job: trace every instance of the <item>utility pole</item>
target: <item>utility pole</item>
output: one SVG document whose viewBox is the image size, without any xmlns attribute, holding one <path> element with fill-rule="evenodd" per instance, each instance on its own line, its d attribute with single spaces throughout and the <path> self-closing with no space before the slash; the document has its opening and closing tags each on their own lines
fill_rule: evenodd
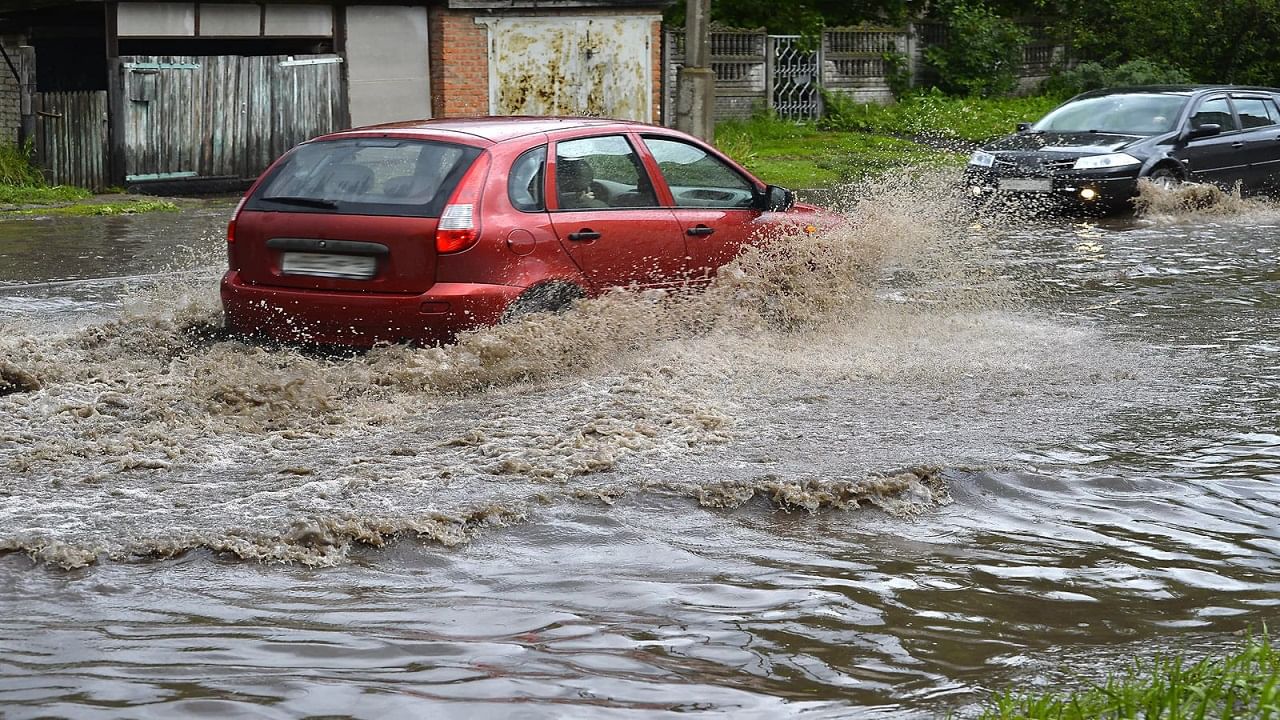
<svg viewBox="0 0 1280 720">
<path fill-rule="evenodd" d="M 676 128 L 709 142 L 714 141 L 715 74 L 710 65 L 710 51 L 709 32 L 711 0 L 686 0 L 685 62 L 677 77 Z"/>
</svg>

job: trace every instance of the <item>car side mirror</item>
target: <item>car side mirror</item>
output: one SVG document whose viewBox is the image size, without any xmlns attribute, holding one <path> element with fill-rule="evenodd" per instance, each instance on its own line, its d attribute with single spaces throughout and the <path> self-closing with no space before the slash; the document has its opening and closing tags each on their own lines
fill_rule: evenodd
<svg viewBox="0 0 1280 720">
<path fill-rule="evenodd" d="M 1020 133 L 1029 131 L 1031 129 L 1032 123 L 1028 122 L 1018 122 L 1016 125 L 1016 130 Z"/>
<path fill-rule="evenodd" d="M 756 209 L 771 212 L 784 212 L 790 209 L 795 203 L 795 197 L 793 191 L 773 185 L 767 185 L 763 192 L 756 196 Z"/>
<path fill-rule="evenodd" d="M 1221 134 L 1222 128 L 1220 124 L 1212 123 L 1207 123 L 1196 127 L 1190 128 L 1184 132 L 1183 137 L 1188 140 L 1198 138 L 1215 136 Z"/>
</svg>

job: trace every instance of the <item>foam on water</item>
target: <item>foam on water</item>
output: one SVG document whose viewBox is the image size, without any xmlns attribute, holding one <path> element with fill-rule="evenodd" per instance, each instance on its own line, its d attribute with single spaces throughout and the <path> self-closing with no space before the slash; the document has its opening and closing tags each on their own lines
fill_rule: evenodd
<svg viewBox="0 0 1280 720">
<path fill-rule="evenodd" d="M 384 347 L 348 359 L 252 345 L 221 336 L 215 267 L 204 268 L 205 281 L 137 290 L 119 317 L 72 330 L 12 323 L 0 339 L 0 548 L 25 551 L 47 562 L 76 567 L 102 557 L 167 556 L 200 546 L 253 559 L 325 564 L 340 562 L 354 542 L 377 545 L 400 533 L 454 545 L 482 528 L 514 522 L 546 502 L 605 501 L 632 492 L 674 492 L 711 507 L 734 507 L 756 497 L 788 510 L 851 509 L 868 504 L 905 518 L 947 502 L 946 464 L 1011 460 L 1000 439 L 1063 431 L 1162 381 L 1157 360 L 1109 342 L 1095 329 L 1064 324 L 1028 311 L 985 250 L 999 229 L 975 228 L 943 189 L 949 178 L 917 176 L 884 181 L 849 213 L 849 226 L 827 234 L 787 236 L 748 249 L 701 292 L 616 291 L 557 315 L 537 315 L 463 335 L 455 345 L 437 348 Z M 824 403 L 829 417 L 855 424 L 857 454 L 818 435 L 791 437 Z M 929 422 L 955 425 L 935 434 Z M 805 458 L 765 459 L 795 451 Z"/>
</svg>

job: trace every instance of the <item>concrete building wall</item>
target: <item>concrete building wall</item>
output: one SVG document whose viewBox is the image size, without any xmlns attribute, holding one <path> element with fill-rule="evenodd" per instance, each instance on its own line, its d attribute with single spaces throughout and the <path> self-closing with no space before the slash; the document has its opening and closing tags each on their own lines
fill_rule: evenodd
<svg viewBox="0 0 1280 720">
<path fill-rule="evenodd" d="M 248 4 L 179 2 L 119 2 L 117 9 L 117 35 L 122 38 L 195 37 L 330 37 L 334 30 L 334 7 L 326 4 L 286 4 L 280 3 Z"/>
</svg>

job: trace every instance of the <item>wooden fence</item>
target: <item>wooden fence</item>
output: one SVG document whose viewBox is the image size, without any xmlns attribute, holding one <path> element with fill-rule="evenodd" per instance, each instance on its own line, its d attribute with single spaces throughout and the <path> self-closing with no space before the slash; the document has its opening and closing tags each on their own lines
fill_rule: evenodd
<svg viewBox="0 0 1280 720">
<path fill-rule="evenodd" d="M 347 116 L 338 55 L 305 56 L 152 56 L 119 58 L 111 91 L 42 93 L 35 95 L 36 121 L 34 142 L 37 160 L 52 182 L 100 190 L 123 179 L 125 183 L 196 178 L 243 180 L 258 176 L 280 153 L 311 137 L 347 126 Z"/>
<path fill-rule="evenodd" d="M 102 191 L 109 183 L 108 141 L 108 100 L 106 91 L 85 91 L 81 92 L 48 92 L 35 94 L 36 123 L 33 141 L 37 159 L 54 184 L 73 185 Z"/>
<path fill-rule="evenodd" d="M 127 182 L 192 178 L 250 178 L 256 176 L 279 155 L 303 140 L 344 127 L 345 117 L 339 57 L 334 55 L 308 56 L 154 56 L 121 58 L 120 91 L 123 97 L 119 125 L 123 131 L 123 161 Z"/>
</svg>

